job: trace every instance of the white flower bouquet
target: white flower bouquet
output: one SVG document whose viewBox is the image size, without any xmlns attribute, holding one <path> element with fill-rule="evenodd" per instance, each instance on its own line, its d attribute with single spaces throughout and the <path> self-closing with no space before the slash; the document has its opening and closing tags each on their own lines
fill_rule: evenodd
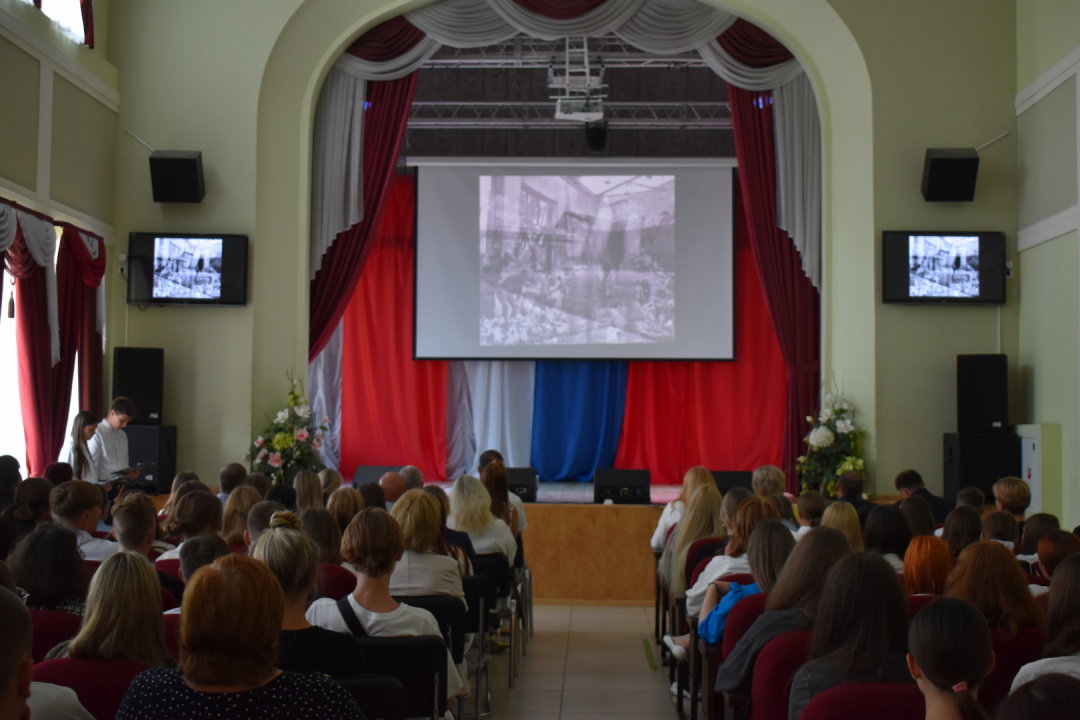
<svg viewBox="0 0 1080 720">
<path fill-rule="evenodd" d="M 321 425 L 316 425 L 301 384 L 290 377 L 291 388 L 286 401 L 286 407 L 278 412 L 267 429 L 253 441 L 247 456 L 250 462 L 250 471 L 262 473 L 274 484 L 291 483 L 294 476 L 301 470 L 321 471 L 325 467 L 319 458 L 322 436 L 327 430 L 326 421 Z"/>
<path fill-rule="evenodd" d="M 822 408 L 817 419 L 808 415 L 807 420 L 811 428 L 805 439 L 808 449 L 806 454 L 798 458 L 796 466 L 800 476 L 803 490 L 818 490 L 827 496 L 835 495 L 836 478 L 842 473 L 849 470 L 864 470 L 864 463 L 862 459 L 864 431 L 857 430 L 854 423 L 855 409 L 844 397 L 827 393 L 822 399 Z"/>
</svg>

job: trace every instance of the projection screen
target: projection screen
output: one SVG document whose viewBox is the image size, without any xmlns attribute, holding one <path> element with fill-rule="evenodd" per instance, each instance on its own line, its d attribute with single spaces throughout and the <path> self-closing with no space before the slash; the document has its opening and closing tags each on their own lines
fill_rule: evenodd
<svg viewBox="0 0 1080 720">
<path fill-rule="evenodd" d="M 414 356 L 418 359 L 550 359 L 733 360 L 735 355 L 733 159 L 607 162 L 559 160 L 412 158 L 408 164 L 417 166 L 417 210 Z"/>
</svg>

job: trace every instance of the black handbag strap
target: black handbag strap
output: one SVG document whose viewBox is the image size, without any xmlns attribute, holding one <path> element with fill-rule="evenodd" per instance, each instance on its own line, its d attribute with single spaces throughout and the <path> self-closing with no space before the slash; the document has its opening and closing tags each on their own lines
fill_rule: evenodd
<svg viewBox="0 0 1080 720">
<path fill-rule="evenodd" d="M 349 601 L 349 596 L 347 595 L 337 601 L 337 606 L 346 624 L 353 635 L 359 637 L 367 637 L 368 635 L 361 624 Z"/>
</svg>

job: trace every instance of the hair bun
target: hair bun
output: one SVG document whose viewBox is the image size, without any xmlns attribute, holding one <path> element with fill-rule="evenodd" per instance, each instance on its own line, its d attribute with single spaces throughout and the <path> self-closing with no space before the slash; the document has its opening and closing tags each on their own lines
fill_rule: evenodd
<svg viewBox="0 0 1080 720">
<path fill-rule="evenodd" d="M 283 511 L 275 511 L 271 517 L 269 525 L 269 529 L 286 528 L 298 531 L 302 530 L 302 524 L 299 518 L 292 512 L 287 510 Z"/>
</svg>

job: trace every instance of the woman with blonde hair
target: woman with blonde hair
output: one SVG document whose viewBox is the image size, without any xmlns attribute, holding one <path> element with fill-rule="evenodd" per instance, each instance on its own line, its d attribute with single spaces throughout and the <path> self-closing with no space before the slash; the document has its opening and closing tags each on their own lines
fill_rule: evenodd
<svg viewBox="0 0 1080 720">
<path fill-rule="evenodd" d="M 851 546 L 853 552 L 862 552 L 864 548 L 861 529 L 857 512 L 852 504 L 847 502 L 834 502 L 825 509 L 820 525 L 835 528 L 844 534 Z"/>
<path fill-rule="evenodd" d="M 700 486 L 691 497 L 681 520 L 674 530 L 661 558 L 658 572 L 673 595 L 680 597 L 685 594 L 688 579 L 685 574 L 686 557 L 690 547 L 694 542 L 707 538 L 724 538 L 725 532 L 720 511 L 722 500 L 720 493 L 714 484 Z"/>
<path fill-rule="evenodd" d="M 471 558 L 475 553 L 468 535 L 463 532 L 451 530 L 446 526 L 450 512 L 449 498 L 442 488 L 433 484 L 423 486 L 422 490 L 433 496 L 439 504 L 440 512 L 440 530 L 432 548 L 436 553 L 454 558 L 458 564 L 460 575 L 465 576 L 472 574 L 472 567 Z"/>
<path fill-rule="evenodd" d="M 516 540 L 508 525 L 490 512 L 491 497 L 487 490 L 477 478 L 467 475 L 462 475 L 455 480 L 449 496 L 451 511 L 447 524 L 449 528 L 467 533 L 477 554 L 497 552 L 505 556 L 509 564 L 513 564 L 517 550 Z"/>
<path fill-rule="evenodd" d="M 771 495 L 783 493 L 786 480 L 784 473 L 779 467 L 772 465 L 766 465 L 758 468 L 754 471 L 752 478 L 752 485 L 754 494 L 760 497 L 767 497 Z"/>
<path fill-rule="evenodd" d="M 364 509 L 364 502 L 360 493 L 352 487 L 343 487 L 334 491 L 329 497 L 326 509 L 333 515 L 339 526 L 339 530 L 343 533 L 352 519 L 360 510 Z"/>
<path fill-rule="evenodd" d="M 247 527 L 247 516 L 253 506 L 263 500 L 258 490 L 252 487 L 241 486 L 234 489 L 224 507 L 224 514 L 222 536 L 229 546 L 244 546 L 244 533 Z"/>
<path fill-rule="evenodd" d="M 324 468 L 318 475 L 320 479 L 324 501 L 328 499 L 332 494 L 342 487 L 343 478 L 340 472 L 333 468 Z"/>
<path fill-rule="evenodd" d="M 438 500 L 431 494 L 419 489 L 408 490 L 394 505 L 391 513 L 401 526 L 405 549 L 390 578 L 390 593 L 395 596 L 417 596 L 437 594 L 453 595 L 465 601 L 457 559 L 434 552 L 434 545 L 439 535 L 441 520 L 441 509 Z"/>
<path fill-rule="evenodd" d="M 703 466 L 698 465 L 689 469 L 684 476 L 682 488 L 678 497 L 664 507 L 660 519 L 651 539 L 651 546 L 655 552 L 663 552 L 671 528 L 679 522 L 694 492 L 700 487 L 710 484 L 715 488 L 715 482 L 711 473 Z"/>
<path fill-rule="evenodd" d="M 300 514 L 310 508 L 324 508 L 323 487 L 322 482 L 316 473 L 306 469 L 298 472 L 293 481 L 293 488 L 296 492 L 296 511 Z"/>
</svg>

